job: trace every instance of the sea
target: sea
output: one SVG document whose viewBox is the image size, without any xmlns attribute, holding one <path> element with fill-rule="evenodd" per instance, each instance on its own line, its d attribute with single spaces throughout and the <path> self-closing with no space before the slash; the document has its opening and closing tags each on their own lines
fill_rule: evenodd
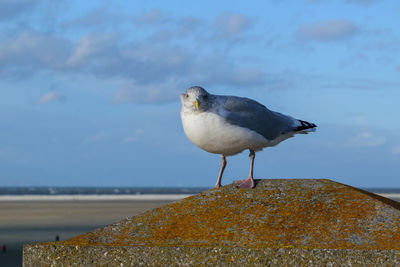
<svg viewBox="0 0 400 267">
<path fill-rule="evenodd" d="M 0 195 L 128 195 L 135 194 L 133 195 L 152 194 L 196 194 L 206 190 L 210 188 L 204 187 L 0 187 Z"/>
<path fill-rule="evenodd" d="M 45 201 L 52 200 L 134 200 L 178 200 L 210 189 L 206 187 L 0 187 L 0 201 L 4 200 L 22 201 L 29 200 Z"/>
<path fill-rule="evenodd" d="M 29 200 L 27 199 L 36 200 L 113 200 L 117 199 L 126 200 L 148 200 L 152 199 L 157 200 L 176 200 L 208 190 L 210 187 L 0 187 L 0 200 Z M 361 188 L 361 189 L 384 196 L 385 197 L 400 201 L 400 188 Z"/>
</svg>

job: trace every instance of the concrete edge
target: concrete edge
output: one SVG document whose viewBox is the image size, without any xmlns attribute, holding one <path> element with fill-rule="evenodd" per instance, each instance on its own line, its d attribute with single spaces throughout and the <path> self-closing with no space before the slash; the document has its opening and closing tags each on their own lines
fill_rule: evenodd
<svg viewBox="0 0 400 267">
<path fill-rule="evenodd" d="M 62 246 L 51 244 L 34 244 L 23 246 L 23 266 L 69 266 L 73 265 L 82 266 L 131 266 L 140 264 L 145 266 L 164 265 L 200 265 L 207 264 L 223 266 L 254 266 L 277 265 L 324 265 L 328 264 L 362 266 L 368 265 L 377 266 L 381 265 L 400 266 L 400 250 L 321 249 L 285 248 L 260 248 L 256 249 L 239 247 L 164 247 L 130 246 Z"/>
</svg>

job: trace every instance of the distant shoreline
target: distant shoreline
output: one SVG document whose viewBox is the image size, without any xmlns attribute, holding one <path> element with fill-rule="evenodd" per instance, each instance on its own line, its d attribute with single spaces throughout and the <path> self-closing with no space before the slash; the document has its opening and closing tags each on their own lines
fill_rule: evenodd
<svg viewBox="0 0 400 267">
<path fill-rule="evenodd" d="M 80 195 L 76 194 L 68 195 L 30 195 L 0 195 L 0 201 L 101 201 L 124 200 L 149 201 L 157 201 L 168 200 L 172 201 L 175 200 L 179 200 L 190 196 L 193 194 L 108 194 L 110 195 L 103 194 L 99 195 L 91 194 Z"/>
<path fill-rule="evenodd" d="M 393 199 L 397 200 L 400 199 L 400 193 L 378 193 L 372 192 L 375 194 L 382 196 L 386 198 Z"/>
<path fill-rule="evenodd" d="M 38 194 L 31 195 L 28 194 L 24 195 L 0 195 L 0 201 L 119 201 L 130 201 L 128 200 L 137 201 L 164 201 L 162 200 L 173 201 L 178 200 L 194 195 L 192 194 L 71 194 L 49 195 L 36 195 Z M 382 193 L 372 192 L 378 195 L 388 198 L 396 200 L 400 199 L 400 193 Z"/>
</svg>

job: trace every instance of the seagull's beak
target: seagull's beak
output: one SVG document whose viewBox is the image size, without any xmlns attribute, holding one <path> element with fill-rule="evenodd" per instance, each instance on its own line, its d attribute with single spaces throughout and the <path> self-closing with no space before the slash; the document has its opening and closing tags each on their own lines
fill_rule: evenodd
<svg viewBox="0 0 400 267">
<path fill-rule="evenodd" d="M 197 111 L 199 108 L 199 101 L 196 99 L 197 100 L 193 101 L 193 105 L 196 109 Z"/>
</svg>

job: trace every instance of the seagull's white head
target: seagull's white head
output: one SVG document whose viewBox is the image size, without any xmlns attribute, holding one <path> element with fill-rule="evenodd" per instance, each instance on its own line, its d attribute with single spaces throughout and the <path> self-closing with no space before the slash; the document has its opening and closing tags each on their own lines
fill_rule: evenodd
<svg viewBox="0 0 400 267">
<path fill-rule="evenodd" d="M 211 101 L 212 95 L 207 92 L 206 90 L 201 87 L 197 86 L 193 86 L 186 90 L 186 92 L 180 95 L 181 102 L 184 109 L 192 111 L 204 111 L 208 109 L 211 105 Z"/>
</svg>

